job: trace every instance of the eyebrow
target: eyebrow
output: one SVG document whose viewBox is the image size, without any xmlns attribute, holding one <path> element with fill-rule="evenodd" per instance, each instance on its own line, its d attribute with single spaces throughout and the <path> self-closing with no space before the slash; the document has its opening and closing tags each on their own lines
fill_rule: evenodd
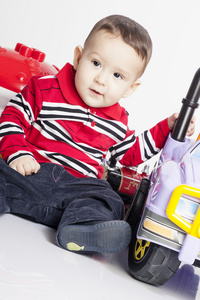
<svg viewBox="0 0 200 300">
<path fill-rule="evenodd" d="M 93 56 L 91 55 L 99 56 L 101 58 L 102 57 L 101 54 L 100 54 L 97 52 L 93 51 L 93 52 L 88 53 L 88 56 Z"/>
<path fill-rule="evenodd" d="M 130 73 L 125 71 L 125 70 L 120 68 L 116 68 L 117 72 L 114 73 L 118 73 L 121 74 L 125 77 L 129 77 L 130 75 Z"/>
</svg>

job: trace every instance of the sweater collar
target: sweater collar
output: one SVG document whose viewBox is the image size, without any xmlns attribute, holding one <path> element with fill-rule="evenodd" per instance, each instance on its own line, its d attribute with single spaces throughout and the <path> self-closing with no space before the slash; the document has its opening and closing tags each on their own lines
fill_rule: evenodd
<svg viewBox="0 0 200 300">
<path fill-rule="evenodd" d="M 72 65 L 68 63 L 57 73 L 57 75 L 56 76 L 58 80 L 60 88 L 62 92 L 64 97 L 67 101 L 69 103 L 73 105 L 79 105 L 85 108 L 89 108 L 88 107 L 82 100 L 76 90 L 75 85 L 75 79 L 74 81 L 75 75 L 75 71 Z M 122 107 L 118 104 L 120 103 L 117 103 L 109 107 L 97 108 L 95 109 L 97 109 L 111 118 L 116 120 L 120 120 L 122 113 Z"/>
</svg>

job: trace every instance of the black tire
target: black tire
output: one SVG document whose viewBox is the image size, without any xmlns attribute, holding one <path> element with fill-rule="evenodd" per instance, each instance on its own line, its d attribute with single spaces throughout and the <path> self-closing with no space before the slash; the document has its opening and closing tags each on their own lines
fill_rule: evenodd
<svg viewBox="0 0 200 300">
<path fill-rule="evenodd" d="M 140 240 L 136 238 L 136 229 L 133 235 L 132 240 L 129 247 L 129 255 L 128 259 L 129 269 L 130 275 L 134 278 L 140 281 L 156 286 L 162 285 L 168 281 L 176 272 L 179 267 L 180 263 L 178 259 L 178 252 L 169 249 L 164 247 L 144 240 Z"/>
<path fill-rule="evenodd" d="M 137 225 L 141 217 L 148 193 L 150 184 L 150 180 L 146 178 L 143 178 L 140 182 L 135 193 L 134 194 L 133 198 L 132 203 L 127 213 L 126 218 L 125 220 L 128 222 L 132 229 L 133 230 Z"/>
<path fill-rule="evenodd" d="M 193 266 L 200 268 L 200 260 L 198 260 L 196 259 L 193 264 Z"/>
</svg>

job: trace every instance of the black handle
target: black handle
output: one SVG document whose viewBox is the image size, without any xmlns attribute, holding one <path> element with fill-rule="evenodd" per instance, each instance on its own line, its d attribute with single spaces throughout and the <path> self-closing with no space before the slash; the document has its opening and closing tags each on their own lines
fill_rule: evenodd
<svg viewBox="0 0 200 300">
<path fill-rule="evenodd" d="M 171 137 L 175 140 L 182 142 L 184 141 L 189 125 L 193 116 L 195 110 L 198 106 L 198 102 L 200 95 L 200 67 L 195 74 L 189 89 L 186 97 L 182 101 L 182 107 L 180 111 L 179 116 L 177 120 L 173 129 Z"/>
</svg>

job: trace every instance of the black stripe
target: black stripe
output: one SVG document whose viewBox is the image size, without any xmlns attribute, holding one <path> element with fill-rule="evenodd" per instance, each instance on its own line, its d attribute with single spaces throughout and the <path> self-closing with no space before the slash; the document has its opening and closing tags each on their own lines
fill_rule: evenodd
<svg viewBox="0 0 200 300">
<path fill-rule="evenodd" d="M 19 134 L 24 135 L 24 133 L 20 132 L 13 131 L 10 131 L 2 133 L 0 131 L 0 137 L 4 137 L 5 136 L 17 134 L 18 135 Z"/>
<path fill-rule="evenodd" d="M 52 153 L 45 153 L 47 156 L 48 157 L 55 160 L 61 164 L 62 165 L 68 167 L 77 171 L 80 173 L 85 174 L 79 170 L 76 168 L 75 168 L 65 161 L 64 160 L 66 159 L 75 164 L 82 169 L 84 169 L 88 173 L 92 173 L 96 176 L 97 174 L 91 169 L 84 164 L 80 161 L 77 160 L 73 158 L 62 154 Z M 63 158 L 63 160 L 57 157 L 58 156 L 64 157 Z"/>
<path fill-rule="evenodd" d="M 38 117 L 38 118 L 45 119 L 43 120 L 47 119 L 51 119 L 55 120 L 57 119 L 62 120 L 60 119 L 67 120 L 73 121 L 74 120 L 83 122 L 88 121 L 88 118 L 82 117 L 77 117 L 72 115 L 66 116 L 68 115 L 52 114 L 48 114 L 48 115 L 40 113 Z"/>
<path fill-rule="evenodd" d="M 145 157 L 147 160 L 151 158 L 152 157 L 148 155 L 146 149 L 144 149 L 144 153 Z"/>
<path fill-rule="evenodd" d="M 96 118 L 100 120 L 104 120 L 102 121 L 106 123 L 110 126 L 113 126 L 114 127 L 120 131 L 124 134 L 126 134 L 126 129 L 124 129 L 119 125 L 114 122 L 115 121 L 103 119 L 102 118 L 95 115 L 95 119 Z"/>
<path fill-rule="evenodd" d="M 117 150 L 123 147 L 132 143 L 136 140 L 135 134 L 133 134 L 131 139 L 129 140 L 126 139 L 122 142 L 116 145 L 111 146 L 109 149 L 110 152 L 114 151 L 112 150 Z M 127 148 L 126 151 L 128 150 Z"/>
<path fill-rule="evenodd" d="M 20 153 L 11 158 L 8 162 L 8 164 L 9 164 L 16 159 L 20 158 L 21 157 L 29 155 L 29 156 L 33 157 L 33 155 L 29 152 L 25 153 Z"/>
<path fill-rule="evenodd" d="M 41 88 L 41 91 L 45 91 L 53 89 L 57 90 L 61 90 L 60 89 L 59 87 L 51 87 L 49 88 Z M 52 77 L 55 78 L 57 77 Z M 44 79 L 45 79 L 45 78 L 44 77 Z"/>
<path fill-rule="evenodd" d="M 32 91 L 29 85 L 25 86 L 24 91 L 25 89 L 26 88 L 27 90 L 28 88 L 30 93 L 35 99 L 35 95 Z M 37 103 L 35 102 L 37 101 L 34 101 L 34 105 L 37 107 L 38 113 L 40 110 L 40 109 Z M 22 94 L 19 94 L 16 96 L 20 95 Z"/>
<path fill-rule="evenodd" d="M 27 115 L 30 121 L 31 117 L 31 113 L 28 105 L 25 104 L 22 100 L 22 96 L 19 94 L 16 96 L 21 99 L 21 102 L 18 101 L 12 98 L 10 101 L 10 103 L 16 104 L 18 106 L 22 108 L 23 108 L 24 111 Z"/>
<path fill-rule="evenodd" d="M 125 149 L 121 151 L 116 153 L 113 155 L 111 156 L 114 157 L 116 160 L 117 158 L 118 157 L 125 154 L 127 151 L 127 149 Z"/>
<path fill-rule="evenodd" d="M 144 138 L 147 144 L 149 149 L 153 155 L 156 155 L 158 152 L 154 150 L 154 147 L 153 149 L 152 145 L 149 140 L 148 135 L 147 136 L 148 131 L 145 131 L 144 134 Z M 146 153 L 145 156 L 146 158 L 146 154 L 148 156 Z"/>
<path fill-rule="evenodd" d="M 100 128 L 104 130 L 104 131 L 108 133 L 108 132 L 113 136 L 117 138 L 118 140 L 122 141 L 124 137 L 121 136 L 111 129 L 110 128 L 103 125 L 95 121 L 95 125 Z"/>
<path fill-rule="evenodd" d="M 58 111 L 67 112 L 76 113 L 80 113 L 80 112 L 84 114 L 86 113 L 80 109 L 76 108 L 70 108 L 59 106 L 51 106 L 45 105 L 44 107 L 43 105 L 41 112 L 42 110 L 47 111 L 55 111 L 53 110 Z M 57 104 L 59 104 L 58 102 Z"/>
<path fill-rule="evenodd" d="M 22 129 L 19 125 L 15 124 L 17 125 L 10 124 L 6 124 L 2 123 L 4 125 L 0 126 L 0 130 L 8 128 L 19 128 L 22 132 Z"/>
</svg>

